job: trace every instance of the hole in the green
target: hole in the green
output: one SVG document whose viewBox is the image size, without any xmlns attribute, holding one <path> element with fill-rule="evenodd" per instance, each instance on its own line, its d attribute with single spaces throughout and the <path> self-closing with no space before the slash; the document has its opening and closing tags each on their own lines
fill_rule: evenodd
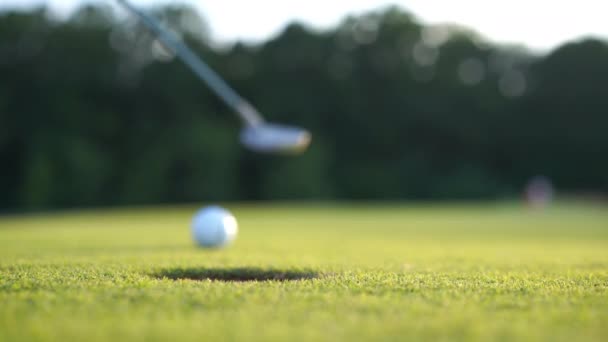
<svg viewBox="0 0 608 342">
<path fill-rule="evenodd" d="M 186 279 L 189 280 L 211 280 L 229 282 L 269 281 L 291 281 L 318 278 L 318 274 L 309 270 L 293 270 L 271 269 L 251 267 L 242 267 L 240 268 L 173 268 L 163 269 L 153 274 L 154 277 L 162 279 L 168 278 L 174 280 Z"/>
</svg>

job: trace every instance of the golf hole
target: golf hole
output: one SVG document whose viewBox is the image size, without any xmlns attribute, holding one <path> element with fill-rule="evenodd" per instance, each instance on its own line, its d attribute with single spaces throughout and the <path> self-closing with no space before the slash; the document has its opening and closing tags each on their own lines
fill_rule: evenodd
<svg viewBox="0 0 608 342">
<path fill-rule="evenodd" d="M 193 280 L 202 281 L 207 280 L 227 282 L 246 282 L 277 281 L 281 282 L 311 279 L 317 278 L 318 274 L 312 271 L 306 270 L 293 270 L 271 269 L 248 267 L 240 268 L 176 268 L 164 269 L 153 274 L 153 276 L 160 279 L 183 280 Z"/>
</svg>

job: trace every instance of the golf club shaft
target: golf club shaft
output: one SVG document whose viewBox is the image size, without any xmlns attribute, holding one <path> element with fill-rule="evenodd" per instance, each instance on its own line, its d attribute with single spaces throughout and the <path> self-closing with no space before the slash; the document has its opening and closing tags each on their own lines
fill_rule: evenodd
<svg viewBox="0 0 608 342">
<path fill-rule="evenodd" d="M 204 82 L 231 108 L 238 113 L 241 119 L 248 125 L 256 125 L 264 120 L 254 107 L 244 99 L 233 89 L 215 72 L 194 53 L 187 45 L 183 43 L 172 34 L 162 29 L 157 20 L 136 8 L 126 0 L 116 0 L 130 12 L 136 16 L 160 41 L 164 46 L 170 49 Z"/>
</svg>

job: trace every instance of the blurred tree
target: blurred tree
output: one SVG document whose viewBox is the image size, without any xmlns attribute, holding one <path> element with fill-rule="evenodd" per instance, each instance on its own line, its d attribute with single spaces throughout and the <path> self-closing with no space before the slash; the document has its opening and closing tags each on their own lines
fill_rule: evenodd
<svg viewBox="0 0 608 342">
<path fill-rule="evenodd" d="M 535 88 L 525 100 L 517 118 L 521 133 L 529 142 L 528 151 L 521 162 L 526 164 L 528 168 L 535 168 L 538 174 L 543 174 L 555 180 L 557 185 L 565 190 L 575 190 L 579 189 L 608 191 L 608 114 L 608 44 L 597 40 L 585 40 L 564 45 L 533 66 L 532 72 L 536 82 Z"/>
<path fill-rule="evenodd" d="M 74 25 L 89 27 L 105 28 L 109 28 L 115 23 L 114 14 L 111 7 L 107 4 L 86 4 L 76 9 L 77 10 L 69 17 L 69 22 Z"/>
<path fill-rule="evenodd" d="M 608 44 L 595 39 L 569 43 L 544 56 L 536 56 L 514 46 L 495 46 L 468 29 L 447 25 L 423 26 L 410 14 L 395 7 L 345 19 L 336 29 L 318 33 L 299 23 L 290 24 L 279 36 L 258 45 L 238 43 L 222 50 L 211 49 L 208 25 L 190 6 L 174 6 L 154 9 L 154 14 L 198 52 L 243 95 L 251 100 L 270 120 L 301 125 L 312 130 L 314 137 L 312 148 L 299 158 L 261 156 L 243 150 L 238 144 L 238 120 L 188 69 L 165 52 L 134 20 L 120 21 L 110 7 L 91 3 L 76 10 L 66 21 L 55 21 L 44 8 L 25 13 L 0 12 L 0 208 L 6 210 L 210 200 L 305 199 L 349 198 L 354 199 L 464 199 L 512 196 L 535 174 L 549 176 L 560 191 L 608 190 L 608 95 Z"/>
</svg>

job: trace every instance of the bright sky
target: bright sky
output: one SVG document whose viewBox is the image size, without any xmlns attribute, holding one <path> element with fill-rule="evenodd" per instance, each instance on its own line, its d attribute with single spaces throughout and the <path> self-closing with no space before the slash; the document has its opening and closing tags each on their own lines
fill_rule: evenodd
<svg viewBox="0 0 608 342">
<path fill-rule="evenodd" d="M 214 38 L 220 41 L 229 41 L 237 39 L 260 40 L 277 33 L 289 22 L 297 19 L 313 27 L 322 29 L 334 26 L 348 13 L 359 13 L 391 4 L 397 4 L 413 13 L 427 23 L 437 23 L 448 22 L 461 24 L 474 29 L 494 41 L 523 44 L 538 51 L 552 48 L 565 41 L 585 36 L 593 36 L 608 39 L 608 23 L 605 18 L 608 13 L 608 0 L 509 0 L 372 0 L 233 0 L 130 0 L 136 5 L 145 5 L 177 2 L 194 4 L 201 10 L 211 27 Z M 13 7 L 26 7 L 45 3 L 58 12 L 67 13 L 86 0 L 1 0 L 0 8 Z"/>
</svg>

